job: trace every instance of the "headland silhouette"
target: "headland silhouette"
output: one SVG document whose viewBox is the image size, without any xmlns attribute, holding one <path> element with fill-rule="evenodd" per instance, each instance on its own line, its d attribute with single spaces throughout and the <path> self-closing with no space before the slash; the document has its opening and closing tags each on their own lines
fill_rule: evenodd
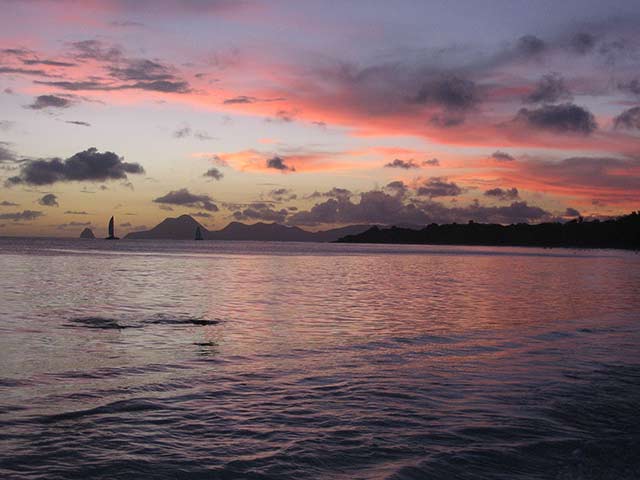
<svg viewBox="0 0 640 480">
<path fill-rule="evenodd" d="M 581 217 L 564 223 L 559 222 L 534 224 L 521 223 L 508 225 L 475 223 L 471 221 L 466 224 L 449 224 L 439 225 L 434 223 L 417 230 L 397 227 L 383 228 L 375 226 L 360 234 L 345 236 L 337 241 L 343 243 L 425 244 L 458 245 L 502 246 L 558 247 L 640 249 L 640 212 L 632 212 L 631 214 L 608 220 L 601 220 L 584 221 Z"/>
</svg>

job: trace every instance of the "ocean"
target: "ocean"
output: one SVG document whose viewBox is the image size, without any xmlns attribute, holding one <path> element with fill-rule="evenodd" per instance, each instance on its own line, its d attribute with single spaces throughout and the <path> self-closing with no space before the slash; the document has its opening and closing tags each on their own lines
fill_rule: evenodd
<svg viewBox="0 0 640 480">
<path fill-rule="evenodd" d="M 630 251 L 256 242 L 122 241 L 0 238 L 0 479 L 640 479 L 640 255 Z"/>
</svg>

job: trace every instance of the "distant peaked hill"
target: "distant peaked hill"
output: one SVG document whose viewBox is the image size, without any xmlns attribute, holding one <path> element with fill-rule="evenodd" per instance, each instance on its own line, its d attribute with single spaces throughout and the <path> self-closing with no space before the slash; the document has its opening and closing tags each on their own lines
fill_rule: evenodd
<svg viewBox="0 0 640 480">
<path fill-rule="evenodd" d="M 289 227 L 275 223 L 268 224 L 262 222 L 250 225 L 237 222 L 231 222 L 221 230 L 211 232 L 207 237 L 208 239 L 223 240 L 251 240 L 274 241 L 307 241 L 310 233 L 296 227 Z"/>
<path fill-rule="evenodd" d="M 371 225 L 356 225 L 317 232 L 310 232 L 297 227 L 293 227 L 272 223 L 258 223 L 250 225 L 237 222 L 231 222 L 223 229 L 216 231 L 209 231 L 192 217 L 186 214 L 176 218 L 167 218 L 155 227 L 147 231 L 131 232 L 124 238 L 131 239 L 160 239 L 191 240 L 195 238 L 196 227 L 200 227 L 205 240 L 268 241 L 324 242 L 331 242 L 347 235 L 356 235 L 367 230 Z"/>
<path fill-rule="evenodd" d="M 195 233 L 198 226 L 200 227 L 204 238 L 208 238 L 208 230 L 192 217 L 186 214 L 176 218 L 167 218 L 150 230 L 144 231 L 132 232 L 126 235 L 125 239 L 163 239 L 186 240 L 193 240 L 195 237 Z"/>
</svg>

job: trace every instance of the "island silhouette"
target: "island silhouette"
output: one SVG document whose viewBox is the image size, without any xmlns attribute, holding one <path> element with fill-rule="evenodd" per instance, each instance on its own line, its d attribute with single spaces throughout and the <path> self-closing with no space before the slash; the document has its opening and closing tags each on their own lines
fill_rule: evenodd
<svg viewBox="0 0 640 480">
<path fill-rule="evenodd" d="M 82 232 L 81 231 L 80 238 L 85 239 L 95 239 L 95 236 L 93 232 L 90 228 L 86 227 Z"/>
<path fill-rule="evenodd" d="M 298 227 L 287 226 L 275 223 L 267 223 L 245 224 L 238 222 L 232 222 L 222 229 L 215 231 L 208 230 L 190 215 L 185 214 L 175 218 L 167 218 L 150 230 L 133 232 L 127 234 L 124 238 L 128 240 L 133 239 L 160 239 L 183 240 L 194 240 L 194 237 L 206 240 L 233 240 L 256 241 L 285 241 L 308 242 L 332 242 L 348 235 L 359 234 L 370 228 L 371 225 L 356 225 L 315 232 L 306 231 Z"/>
<path fill-rule="evenodd" d="M 440 225 L 433 223 L 421 229 L 414 229 L 394 227 L 382 228 L 375 226 L 359 234 L 348 235 L 336 241 L 343 243 L 421 244 L 458 245 L 503 246 L 561 247 L 640 249 L 640 212 L 632 212 L 631 214 L 608 220 L 601 221 L 597 219 L 586 221 L 581 217 L 564 223 L 556 222 L 550 223 L 530 224 L 522 223 L 509 225 L 476 223 L 471 221 L 466 224 L 448 224 Z"/>
</svg>

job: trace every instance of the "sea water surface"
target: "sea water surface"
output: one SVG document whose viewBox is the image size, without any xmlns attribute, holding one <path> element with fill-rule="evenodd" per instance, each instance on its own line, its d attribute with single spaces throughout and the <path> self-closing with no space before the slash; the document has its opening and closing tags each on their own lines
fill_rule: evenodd
<svg viewBox="0 0 640 480">
<path fill-rule="evenodd" d="M 640 479 L 640 256 L 633 251 L 230 242 L 96 241 L 4 238 L 0 240 L 0 479 L 319 479 Z"/>
</svg>

